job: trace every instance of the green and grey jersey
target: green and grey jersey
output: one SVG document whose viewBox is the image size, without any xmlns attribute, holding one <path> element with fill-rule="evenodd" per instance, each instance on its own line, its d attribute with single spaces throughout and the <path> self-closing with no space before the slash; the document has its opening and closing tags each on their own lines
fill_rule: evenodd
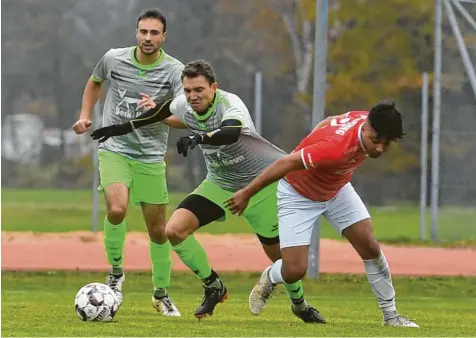
<svg viewBox="0 0 476 338">
<path fill-rule="evenodd" d="M 137 103 L 141 98 L 140 93 L 148 94 L 155 101 L 170 99 L 183 93 L 181 75 L 184 65 L 176 59 L 168 55 L 162 50 L 160 58 L 153 64 L 147 65 L 139 64 L 135 56 L 135 46 L 126 48 L 110 49 L 101 59 L 93 71 L 92 80 L 96 82 L 110 81 L 110 85 L 106 96 L 103 113 L 103 126 L 125 123 L 145 112 L 137 108 Z M 127 157 L 141 162 L 148 163 L 163 161 L 167 148 L 169 128 L 165 123 L 160 122 L 135 130 L 127 135 L 110 138 L 105 142 L 99 145 L 99 149 L 104 149 L 119 153 Z"/>
<path fill-rule="evenodd" d="M 234 192 L 244 187 L 258 175 L 268 166 L 278 159 L 286 155 L 286 153 L 262 137 L 257 133 L 248 110 L 244 103 L 237 95 L 221 90 L 217 90 L 214 102 L 205 115 L 198 115 L 187 102 L 184 94 L 173 100 L 170 106 L 170 111 L 182 120 L 192 132 L 197 133 L 211 132 L 219 129 L 224 120 L 233 119 L 240 120 L 243 124 L 240 137 L 237 142 L 228 145 L 216 146 L 205 144 L 200 144 L 208 171 L 207 179 L 223 189 Z"/>
</svg>

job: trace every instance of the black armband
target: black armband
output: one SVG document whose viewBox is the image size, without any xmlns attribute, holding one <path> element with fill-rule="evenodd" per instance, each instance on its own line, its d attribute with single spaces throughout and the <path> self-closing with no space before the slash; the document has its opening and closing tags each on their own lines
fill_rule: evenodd
<svg viewBox="0 0 476 338">
<path fill-rule="evenodd" d="M 201 138 L 202 139 L 200 143 L 218 146 L 221 145 L 225 145 L 234 143 L 238 140 L 241 133 L 242 127 L 242 121 L 233 119 L 223 121 L 219 129 L 211 132 L 207 133 L 200 134 Z"/>
<path fill-rule="evenodd" d="M 242 127 L 242 123 L 238 120 L 234 120 L 230 119 L 230 120 L 223 121 L 221 127 L 214 131 L 208 133 L 194 134 L 187 136 L 180 137 L 177 143 L 177 152 L 185 157 L 187 156 L 189 149 L 194 149 L 197 145 L 201 144 L 205 144 L 217 146 L 230 144 L 235 143 L 238 139 L 240 135 Z"/>
<path fill-rule="evenodd" d="M 136 118 L 131 120 L 130 123 L 134 129 L 136 129 L 148 125 L 158 122 L 162 121 L 171 116 L 172 114 L 170 110 L 170 105 L 174 99 L 169 99 L 164 102 L 158 103 L 155 107 L 150 109 L 143 114 Z"/>
</svg>

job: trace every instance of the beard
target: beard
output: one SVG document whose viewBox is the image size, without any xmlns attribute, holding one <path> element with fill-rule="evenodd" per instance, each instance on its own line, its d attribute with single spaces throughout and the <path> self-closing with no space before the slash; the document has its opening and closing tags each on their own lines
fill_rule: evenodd
<svg viewBox="0 0 476 338">
<path fill-rule="evenodd" d="M 152 55 L 157 52 L 160 48 L 160 46 L 158 47 L 154 46 L 156 45 L 151 44 L 148 46 L 144 46 L 144 44 L 141 44 L 140 47 L 141 52 L 145 55 Z"/>
</svg>

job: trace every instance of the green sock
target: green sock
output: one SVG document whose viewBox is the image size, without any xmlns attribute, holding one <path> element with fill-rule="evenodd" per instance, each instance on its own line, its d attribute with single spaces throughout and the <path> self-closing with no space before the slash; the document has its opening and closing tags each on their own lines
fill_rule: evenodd
<svg viewBox="0 0 476 338">
<path fill-rule="evenodd" d="M 111 266 L 115 267 L 122 266 L 123 260 L 123 250 L 126 234 L 126 224 L 125 219 L 122 223 L 115 225 L 111 224 L 108 220 L 106 215 L 104 222 L 104 245 L 105 247 L 107 260 Z"/>
<path fill-rule="evenodd" d="M 193 235 L 189 235 L 183 242 L 177 245 L 171 247 L 177 254 L 185 265 L 197 275 L 201 279 L 205 279 L 211 275 L 211 267 L 209 263 L 208 258 L 203 248 Z"/>
<path fill-rule="evenodd" d="M 163 244 L 159 244 L 149 241 L 149 253 L 152 264 L 152 281 L 154 288 L 159 289 L 165 289 L 169 287 L 172 264 L 170 253 L 170 242 L 168 241 Z"/>
<path fill-rule="evenodd" d="M 286 289 L 291 300 L 295 305 L 303 303 L 304 298 L 304 292 L 301 279 L 298 281 L 292 284 L 284 284 L 285 289 Z"/>
</svg>

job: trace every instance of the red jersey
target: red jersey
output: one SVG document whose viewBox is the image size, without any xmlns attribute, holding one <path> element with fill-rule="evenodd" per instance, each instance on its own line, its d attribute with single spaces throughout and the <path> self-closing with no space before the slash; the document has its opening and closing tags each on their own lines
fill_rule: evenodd
<svg viewBox="0 0 476 338">
<path fill-rule="evenodd" d="M 344 115 L 331 120 L 329 124 L 319 129 L 315 129 L 305 138 L 301 142 L 293 152 L 300 152 L 306 170 L 295 171 L 287 174 L 286 179 L 296 191 L 308 199 L 316 201 L 327 201 L 333 198 L 345 184 L 351 181 L 354 171 L 367 157 L 361 138 L 362 126 L 368 116 L 368 111 L 351 111 Z"/>
</svg>

